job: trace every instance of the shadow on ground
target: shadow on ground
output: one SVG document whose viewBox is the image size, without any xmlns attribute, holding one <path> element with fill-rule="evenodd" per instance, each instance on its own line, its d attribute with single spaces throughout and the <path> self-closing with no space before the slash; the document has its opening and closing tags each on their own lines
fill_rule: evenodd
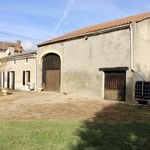
<svg viewBox="0 0 150 150">
<path fill-rule="evenodd" d="M 88 121 L 85 121 L 81 128 L 76 133 L 79 138 L 79 139 L 76 145 L 71 148 L 73 150 L 149 150 L 150 148 L 150 112 L 149 108 L 141 106 L 137 106 L 125 104 L 115 104 L 104 108 L 101 112 L 97 112 L 92 120 Z"/>
</svg>

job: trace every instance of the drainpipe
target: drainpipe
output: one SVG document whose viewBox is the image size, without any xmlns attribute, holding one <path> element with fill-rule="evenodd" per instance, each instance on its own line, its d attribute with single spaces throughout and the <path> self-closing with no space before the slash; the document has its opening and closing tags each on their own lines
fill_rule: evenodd
<svg viewBox="0 0 150 150">
<path fill-rule="evenodd" d="M 130 36 L 131 40 L 131 45 L 130 58 L 130 67 L 131 71 L 135 72 L 134 71 L 134 33 L 133 28 L 134 24 L 131 24 L 130 27 L 130 32 L 131 36 L 130 34 L 131 38 Z"/>
<path fill-rule="evenodd" d="M 134 25 L 136 24 L 132 23 L 130 26 L 130 42 L 131 46 L 130 55 L 130 68 L 133 73 L 133 76 L 135 74 L 134 63 Z M 133 103 L 135 103 L 135 98 L 134 97 L 135 93 L 134 80 L 133 83 Z"/>
<path fill-rule="evenodd" d="M 135 70 L 134 61 L 134 27 L 136 24 L 137 23 L 132 23 L 130 26 L 131 42 L 131 46 L 130 57 L 130 68 L 132 72 L 136 74 L 144 81 L 146 80 L 141 76 L 143 75 L 141 75 Z"/>
<path fill-rule="evenodd" d="M 134 61 L 134 51 L 135 53 L 134 40 L 135 40 L 134 37 L 134 28 L 136 25 L 136 23 L 132 23 L 130 26 L 130 32 L 131 36 L 130 34 L 131 38 L 131 42 L 130 40 L 131 44 L 130 59 L 130 68 L 133 73 L 134 76 L 135 74 L 140 77 L 143 81 L 147 81 L 141 76 L 143 75 L 141 75 L 136 71 Z M 135 86 L 133 85 L 134 86 L 133 90 L 134 88 L 133 93 L 134 93 L 133 96 L 135 93 L 134 94 L 135 90 Z M 135 103 L 135 98 L 133 98 L 133 103 Z"/>
</svg>

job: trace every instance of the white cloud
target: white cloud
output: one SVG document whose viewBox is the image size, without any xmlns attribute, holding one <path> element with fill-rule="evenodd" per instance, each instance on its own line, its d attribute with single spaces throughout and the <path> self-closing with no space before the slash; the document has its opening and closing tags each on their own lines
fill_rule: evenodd
<svg viewBox="0 0 150 150">
<path fill-rule="evenodd" d="M 23 40 L 21 44 L 22 46 L 25 51 L 29 51 L 36 50 L 37 49 L 33 41 L 31 40 L 25 40 L 24 42 Z"/>
</svg>

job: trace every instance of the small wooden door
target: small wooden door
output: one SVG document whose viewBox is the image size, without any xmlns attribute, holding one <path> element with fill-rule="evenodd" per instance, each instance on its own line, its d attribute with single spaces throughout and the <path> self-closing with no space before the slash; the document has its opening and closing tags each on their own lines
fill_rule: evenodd
<svg viewBox="0 0 150 150">
<path fill-rule="evenodd" d="M 44 87 L 48 90 L 53 91 L 58 91 L 60 86 L 60 70 L 46 70 L 46 87 Z"/>
<path fill-rule="evenodd" d="M 105 72 L 105 94 L 104 98 L 106 99 L 115 100 L 123 100 L 123 101 L 125 100 L 126 82 L 126 72 L 124 71 L 115 71 L 111 72 Z"/>
</svg>

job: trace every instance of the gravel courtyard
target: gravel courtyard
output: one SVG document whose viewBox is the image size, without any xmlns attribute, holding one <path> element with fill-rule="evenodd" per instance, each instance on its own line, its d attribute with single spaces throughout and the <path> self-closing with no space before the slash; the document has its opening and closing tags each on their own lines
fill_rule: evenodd
<svg viewBox="0 0 150 150">
<path fill-rule="evenodd" d="M 115 121 L 122 119 L 127 120 L 131 118 L 136 120 L 140 118 L 141 117 L 144 121 L 145 117 L 150 117 L 150 113 L 149 108 L 141 106 L 128 105 L 128 104 L 120 102 L 107 100 L 93 100 L 85 98 L 79 98 L 79 96 L 71 95 L 67 95 L 58 93 L 48 92 L 13 92 L 13 94 L 12 95 L 2 96 L 0 98 L 0 120 L 11 119 L 22 120 L 45 119 L 54 119 L 73 120 L 77 120 L 81 121 L 89 119 L 93 119 L 98 116 L 99 117 L 103 119 L 110 119 Z"/>
<path fill-rule="evenodd" d="M 115 104 L 118 102 L 110 101 L 106 101 L 94 100 L 90 100 L 86 98 L 81 99 L 76 96 L 60 94 L 61 93 L 43 92 L 13 92 L 13 94 L 12 95 L 2 96 L 0 98 L 0 119 L 67 119 L 84 120 L 89 118 L 94 117 L 94 115 L 97 111 L 101 111 L 104 107 Z"/>
</svg>

